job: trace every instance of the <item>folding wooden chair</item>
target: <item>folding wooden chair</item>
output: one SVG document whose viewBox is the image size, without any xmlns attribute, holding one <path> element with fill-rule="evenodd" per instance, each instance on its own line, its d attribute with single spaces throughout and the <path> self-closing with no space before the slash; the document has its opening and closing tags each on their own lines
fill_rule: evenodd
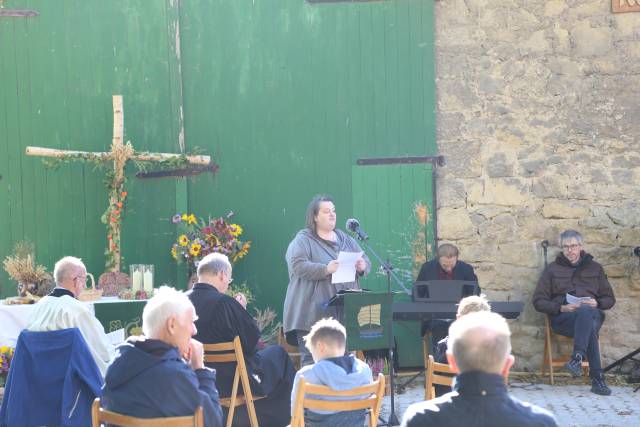
<svg viewBox="0 0 640 427">
<path fill-rule="evenodd" d="M 176 417 L 148 418 L 139 418 L 118 413 L 101 408 L 100 398 L 96 398 L 93 403 L 92 408 L 92 427 L 101 427 L 103 422 L 112 425 L 116 425 L 122 427 L 205 427 L 202 407 L 198 407 L 193 415 Z"/>
<path fill-rule="evenodd" d="M 554 386 L 554 368 L 563 367 L 571 358 L 571 354 L 573 350 L 573 338 L 557 334 L 552 329 L 550 323 L 549 316 L 545 316 L 545 336 L 544 351 L 541 369 L 541 374 L 542 376 L 546 375 L 547 368 L 549 373 L 550 384 Z M 558 349 L 560 351 L 563 344 L 570 347 L 571 349 L 569 353 L 562 354 L 554 357 L 554 343 Z M 589 362 L 585 359 L 582 363 L 583 374 L 586 382 L 589 383 Z"/>
<path fill-rule="evenodd" d="M 439 363 L 435 361 L 433 356 L 429 354 L 428 341 L 426 338 L 423 342 L 423 348 L 425 380 L 425 400 L 429 400 L 435 398 L 435 389 L 434 384 L 437 384 L 451 387 L 453 383 L 453 378 L 455 374 L 452 372 L 448 364 Z"/>
<path fill-rule="evenodd" d="M 293 415 L 290 427 L 304 427 L 304 409 L 327 411 L 342 411 L 369 410 L 369 427 L 376 427 L 385 388 L 385 378 L 383 374 L 379 374 L 378 379 L 371 384 L 345 391 L 335 391 L 326 386 L 307 383 L 303 377 L 300 378 L 296 395 L 294 406 Z M 334 398 L 340 398 L 346 400 L 322 400 L 315 398 L 318 396 L 324 396 Z M 310 395 L 314 396 L 314 398 L 308 397 Z M 369 396 L 364 398 L 361 396 Z"/>
<path fill-rule="evenodd" d="M 204 344 L 204 361 L 208 363 L 215 363 L 236 362 L 236 368 L 230 397 L 220 398 L 220 404 L 229 408 L 226 425 L 228 427 L 232 427 L 233 418 L 236 407 L 246 405 L 251 427 L 259 427 L 254 404 L 255 401 L 265 397 L 254 397 L 251 391 L 249 377 L 244 358 L 240 339 L 237 335 L 232 342 L 228 342 L 216 344 Z M 238 388 L 240 382 L 242 385 L 242 394 L 238 394 Z"/>
<path fill-rule="evenodd" d="M 435 362 L 433 356 L 429 355 L 426 362 L 425 377 L 425 400 L 429 400 L 435 398 L 435 389 L 434 385 L 437 384 L 451 387 L 453 384 L 454 374 L 449 365 L 441 363 Z"/>
</svg>

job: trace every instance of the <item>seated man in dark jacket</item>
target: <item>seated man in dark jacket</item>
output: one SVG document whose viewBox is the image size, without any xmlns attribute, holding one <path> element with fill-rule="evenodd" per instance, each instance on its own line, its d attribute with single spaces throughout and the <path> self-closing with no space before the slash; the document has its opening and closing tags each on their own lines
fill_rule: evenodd
<svg viewBox="0 0 640 427">
<path fill-rule="evenodd" d="M 478 281 L 472 266 L 458 259 L 459 255 L 459 249 L 453 244 L 446 243 L 438 246 L 436 258 L 423 264 L 416 281 L 451 280 L 472 281 L 477 283 Z M 431 352 L 433 355 L 436 350 L 436 343 L 447 336 L 449 327 L 452 321 L 443 319 L 434 319 L 423 323 L 423 335 L 427 332 L 431 333 Z M 480 292 L 480 288 L 478 288 L 478 293 Z"/>
<path fill-rule="evenodd" d="M 575 338 L 572 359 L 564 366 L 574 377 L 582 376 L 582 362 L 584 358 L 588 359 L 593 394 L 610 395 L 611 391 L 604 381 L 599 350 L 598 334 L 605 317 L 603 311 L 612 308 L 615 303 L 615 297 L 602 266 L 593 260 L 593 257 L 582 250 L 583 239 L 579 232 L 572 230 L 566 230 L 560 236 L 562 251 L 553 262 L 543 272 L 533 296 L 533 304 L 537 311 L 549 314 L 551 327 L 557 334 Z M 579 302 L 569 303 L 566 298 L 579 297 Z"/>
<path fill-rule="evenodd" d="M 506 320 L 496 313 L 486 312 L 469 313 L 455 321 L 449 329 L 449 347 L 447 353 L 448 363 L 457 374 L 453 392 L 429 401 L 412 404 L 404 414 L 402 427 L 418 427 L 427 426 L 454 427 L 470 425 L 492 427 L 541 427 L 557 425 L 552 415 L 542 408 L 523 402 L 510 396 L 504 381 L 514 361 L 511 354 L 510 331 Z"/>
<path fill-rule="evenodd" d="M 206 427 L 222 427 L 222 414 L 215 382 L 215 372 L 205 367 L 203 361 L 203 345 L 191 338 L 196 332 L 194 323 L 196 316 L 194 308 L 185 294 L 168 287 L 161 287 L 146 304 L 143 313 L 143 328 L 144 336 L 130 338 L 117 349 L 115 359 L 107 370 L 103 391 L 102 406 L 106 409 L 141 418 L 168 417 L 192 415 L 200 405 L 203 409 Z"/>
<path fill-rule="evenodd" d="M 195 338 L 206 344 L 211 344 L 232 341 L 236 336 L 240 338 L 253 394 L 266 397 L 255 402 L 256 413 L 260 427 L 282 427 L 290 424 L 290 398 L 295 372 L 293 363 L 286 352 L 282 347 L 275 345 L 259 350 L 258 345 L 261 333 L 256 322 L 246 310 L 247 301 L 241 293 L 235 299 L 225 294 L 232 279 L 232 268 L 227 256 L 217 253 L 212 253 L 203 258 L 198 265 L 198 281 L 190 292 L 189 297 L 195 307 L 198 318 L 196 322 L 198 332 Z M 217 370 L 217 386 L 222 396 L 230 396 L 236 366 L 230 363 L 212 364 Z M 241 406 L 235 410 L 233 425 L 238 427 L 249 424 L 245 406 Z"/>
</svg>

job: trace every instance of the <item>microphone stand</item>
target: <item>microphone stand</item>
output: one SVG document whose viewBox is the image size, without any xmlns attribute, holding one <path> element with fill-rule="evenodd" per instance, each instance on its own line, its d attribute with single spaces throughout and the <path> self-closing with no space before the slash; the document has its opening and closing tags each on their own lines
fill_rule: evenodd
<svg viewBox="0 0 640 427">
<path fill-rule="evenodd" d="M 378 262 L 386 274 L 387 280 L 387 291 L 388 299 L 391 303 L 391 311 L 387 325 L 389 339 L 388 348 L 389 366 L 390 388 L 390 413 L 387 421 L 380 417 L 383 422 L 380 426 L 396 426 L 400 424 L 395 413 L 395 390 L 394 379 L 395 375 L 394 360 L 394 345 L 395 343 L 393 331 L 393 296 L 391 288 L 391 276 L 400 285 L 407 294 L 411 294 L 395 274 L 389 259 L 385 262 L 367 242 L 358 236 L 359 239 Z"/>
</svg>

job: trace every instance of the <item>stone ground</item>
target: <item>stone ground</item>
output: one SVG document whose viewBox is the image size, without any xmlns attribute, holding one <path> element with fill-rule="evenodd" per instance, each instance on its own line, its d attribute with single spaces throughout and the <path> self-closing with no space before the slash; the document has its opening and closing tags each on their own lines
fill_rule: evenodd
<svg viewBox="0 0 640 427">
<path fill-rule="evenodd" d="M 521 382 L 515 380 L 510 383 L 510 391 L 516 398 L 533 403 L 553 412 L 560 427 L 640 427 L 640 391 L 633 393 L 635 387 L 625 386 L 611 386 L 613 392 L 611 396 L 599 396 L 589 392 L 590 386 L 583 384 L 564 384 L 551 386 L 543 383 Z M 406 390 L 404 394 L 396 395 L 396 414 L 400 422 L 405 410 L 412 403 L 422 401 L 424 393 L 424 382 L 416 382 Z M 383 418 L 387 419 L 390 409 L 390 396 L 384 398 L 382 410 Z"/>
</svg>

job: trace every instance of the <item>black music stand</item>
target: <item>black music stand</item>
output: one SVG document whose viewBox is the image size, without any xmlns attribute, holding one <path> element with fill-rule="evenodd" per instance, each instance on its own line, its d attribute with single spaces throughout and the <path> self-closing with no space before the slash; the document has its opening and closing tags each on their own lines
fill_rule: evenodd
<svg viewBox="0 0 640 427">
<path fill-rule="evenodd" d="M 635 350 L 626 355 L 610 364 L 604 368 L 603 367 L 603 372 L 606 372 L 612 369 L 617 366 L 619 366 L 627 360 L 632 360 L 636 362 L 640 362 L 640 360 L 636 359 L 635 358 L 636 355 L 640 354 L 640 348 L 639 348 Z M 640 386 L 639 386 L 634 389 L 634 393 L 640 390 Z"/>
<path fill-rule="evenodd" d="M 476 295 L 480 295 L 480 289 L 476 281 L 449 280 L 432 280 L 430 281 L 418 281 L 414 283 L 412 291 L 412 297 L 414 302 L 448 302 L 459 303 L 460 300 L 468 296 Z"/>
</svg>

